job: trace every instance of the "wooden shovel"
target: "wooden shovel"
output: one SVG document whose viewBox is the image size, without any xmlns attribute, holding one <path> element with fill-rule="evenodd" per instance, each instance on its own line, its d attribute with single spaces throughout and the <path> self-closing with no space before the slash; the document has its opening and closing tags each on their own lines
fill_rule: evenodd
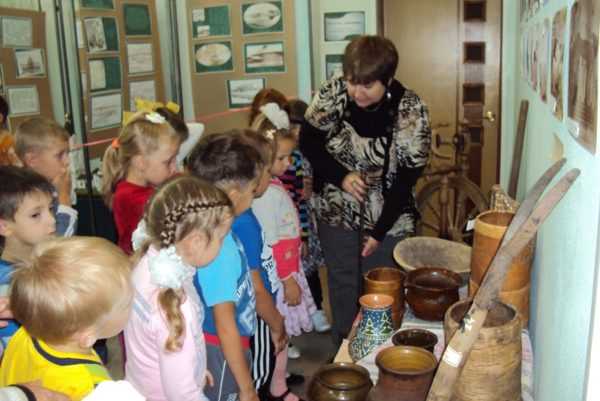
<svg viewBox="0 0 600 401">
<path fill-rule="evenodd" d="M 547 193 L 538 204 L 538 200 L 550 182 L 567 161 L 562 159 L 549 168 L 533 187 L 518 210 L 507 230 L 499 249 L 494 258 L 470 308 L 463 318 L 458 330 L 454 333 L 444 352 L 426 401 L 449 401 L 453 393 L 455 384 L 483 325 L 489 310 L 497 298 L 513 258 L 517 256 L 533 237 L 544 220 L 567 192 L 580 173 L 578 169 L 572 169 L 553 187 Z"/>
</svg>

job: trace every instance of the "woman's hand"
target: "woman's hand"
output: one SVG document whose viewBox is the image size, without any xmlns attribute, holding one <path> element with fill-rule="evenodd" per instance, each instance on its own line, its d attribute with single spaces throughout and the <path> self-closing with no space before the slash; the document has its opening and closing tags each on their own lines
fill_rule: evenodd
<svg viewBox="0 0 600 401">
<path fill-rule="evenodd" d="M 377 248 L 379 245 L 379 241 L 370 236 L 368 236 L 365 241 L 364 244 L 361 254 L 362 257 L 367 257 L 371 255 Z"/>
<path fill-rule="evenodd" d="M 9 298 L 6 296 L 0 296 L 0 320 L 0 328 L 5 327 L 10 323 L 4 319 L 9 319 L 13 318 L 11 310 L 10 311 Z"/>
<path fill-rule="evenodd" d="M 301 290 L 295 279 L 293 277 L 289 277 L 289 278 L 283 281 L 284 291 L 284 299 L 287 304 L 291 306 L 296 306 L 300 303 L 301 299 Z"/>
<path fill-rule="evenodd" d="M 354 171 L 345 176 L 342 182 L 342 189 L 347 192 L 354 196 L 359 202 L 363 202 L 367 191 L 367 185 L 361 177 L 359 173 Z"/>
<path fill-rule="evenodd" d="M 303 194 L 302 198 L 307 201 L 312 197 L 313 193 L 313 177 L 311 176 L 304 176 L 303 181 Z"/>
</svg>

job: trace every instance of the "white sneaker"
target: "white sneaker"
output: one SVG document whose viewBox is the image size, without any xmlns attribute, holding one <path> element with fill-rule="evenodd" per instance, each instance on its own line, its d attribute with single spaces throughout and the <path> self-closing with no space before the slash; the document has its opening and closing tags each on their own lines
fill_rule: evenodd
<svg viewBox="0 0 600 401">
<path fill-rule="evenodd" d="M 291 359 L 296 359 L 300 358 L 301 354 L 300 350 L 294 345 L 289 345 L 288 348 L 288 358 Z"/>
<path fill-rule="evenodd" d="M 311 317 L 315 329 L 318 333 L 322 333 L 327 331 L 331 329 L 331 326 L 327 319 L 327 318 L 323 310 L 317 310 Z"/>
</svg>

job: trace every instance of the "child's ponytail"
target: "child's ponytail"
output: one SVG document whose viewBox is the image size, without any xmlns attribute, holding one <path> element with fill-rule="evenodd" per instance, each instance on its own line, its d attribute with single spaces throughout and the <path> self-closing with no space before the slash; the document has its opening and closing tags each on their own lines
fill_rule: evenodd
<svg viewBox="0 0 600 401">
<path fill-rule="evenodd" d="M 102 163 L 102 193 L 105 204 L 110 208 L 112 207 L 112 199 L 116 185 L 122 178 L 124 180 L 127 169 L 120 163 L 118 152 L 118 139 L 115 139 L 111 145 L 105 150 Z"/>
<path fill-rule="evenodd" d="M 182 338 L 184 338 L 185 324 L 184 316 L 181 311 L 181 305 L 183 302 L 183 294 L 173 289 L 163 289 L 159 294 L 158 298 L 159 304 L 163 312 L 169 331 L 169 336 L 165 343 L 165 349 L 170 352 L 174 352 L 178 351 L 183 347 Z"/>
</svg>

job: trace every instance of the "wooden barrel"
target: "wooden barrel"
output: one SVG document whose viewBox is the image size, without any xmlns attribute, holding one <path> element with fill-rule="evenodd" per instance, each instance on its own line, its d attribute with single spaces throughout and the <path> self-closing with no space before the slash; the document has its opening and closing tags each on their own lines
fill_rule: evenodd
<svg viewBox="0 0 600 401">
<path fill-rule="evenodd" d="M 521 362 L 522 358 L 521 325 L 519 315 L 512 306 L 497 302 L 489 312 L 477 339 L 474 344 L 456 385 L 453 400 L 458 401 L 521 401 Z M 471 299 L 455 303 L 446 313 L 444 323 L 444 331 L 446 343 L 448 343 L 471 304 Z"/>
<path fill-rule="evenodd" d="M 471 259 L 471 269 L 469 293 L 472 297 L 476 290 L 480 286 L 489 266 L 499 247 L 504 234 L 514 215 L 512 212 L 488 211 L 477 216 L 474 228 L 474 235 Z M 530 274 L 534 250 L 535 240 L 532 240 L 518 256 L 513 260 L 500 292 L 500 299 L 504 302 L 509 303 L 514 306 L 523 318 L 522 323 L 523 327 L 527 327 L 529 312 L 529 300 Z"/>
<path fill-rule="evenodd" d="M 521 320 L 522 327 L 527 329 L 529 318 L 529 303 L 530 299 L 529 295 L 530 291 L 530 284 L 522 288 L 512 291 L 502 291 L 499 296 L 499 300 L 514 307 L 517 311 Z M 469 284 L 469 294 L 472 298 L 476 292 L 480 287 L 470 279 Z"/>
<path fill-rule="evenodd" d="M 398 329 L 401 325 L 405 309 L 404 304 L 404 284 L 405 274 L 400 269 L 391 267 L 378 267 L 364 274 L 364 294 L 383 294 L 388 295 L 394 298 L 392 309 L 392 319 L 394 329 Z"/>
</svg>

